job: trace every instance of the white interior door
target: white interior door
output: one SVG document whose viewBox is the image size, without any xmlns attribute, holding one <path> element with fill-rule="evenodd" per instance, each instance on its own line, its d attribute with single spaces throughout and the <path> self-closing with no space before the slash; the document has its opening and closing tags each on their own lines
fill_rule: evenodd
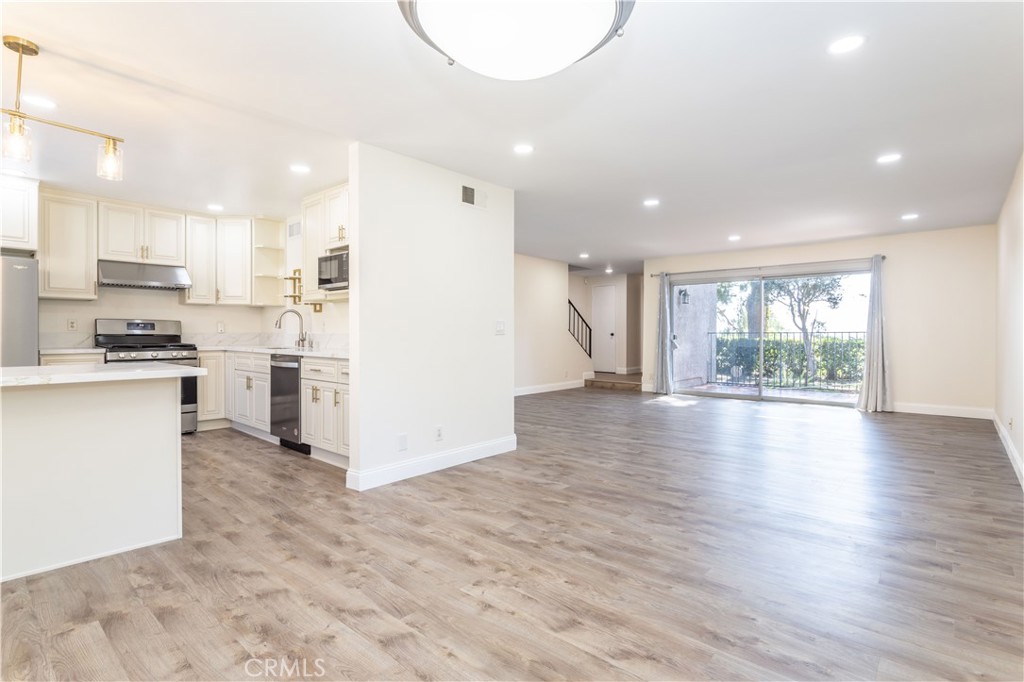
<svg viewBox="0 0 1024 682">
<path fill-rule="evenodd" d="M 615 373 L 616 367 L 615 308 L 616 288 L 613 284 L 594 287 L 592 291 L 592 337 L 593 341 L 592 356 L 595 371 Z"/>
</svg>

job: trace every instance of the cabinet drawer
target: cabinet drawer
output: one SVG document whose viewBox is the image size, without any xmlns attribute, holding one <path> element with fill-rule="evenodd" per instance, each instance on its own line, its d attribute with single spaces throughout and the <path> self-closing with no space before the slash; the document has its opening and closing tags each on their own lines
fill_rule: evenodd
<svg viewBox="0 0 1024 682">
<path fill-rule="evenodd" d="M 252 371 L 258 373 L 270 373 L 270 355 L 256 355 L 252 357 Z"/>
<path fill-rule="evenodd" d="M 337 360 L 326 358 L 302 358 L 301 377 L 307 379 L 318 379 L 322 381 L 348 384 L 349 382 L 348 362 L 343 360 Z"/>
<path fill-rule="evenodd" d="M 253 368 L 253 362 L 254 356 L 246 354 L 236 354 L 234 356 L 234 368 L 237 370 L 251 371 Z"/>
</svg>

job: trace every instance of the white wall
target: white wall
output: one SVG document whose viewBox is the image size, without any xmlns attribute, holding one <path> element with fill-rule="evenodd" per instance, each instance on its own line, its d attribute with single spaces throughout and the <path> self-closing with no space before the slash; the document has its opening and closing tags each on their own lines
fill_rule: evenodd
<svg viewBox="0 0 1024 682">
<path fill-rule="evenodd" d="M 652 259 L 645 262 L 645 275 L 662 272 L 684 272 L 865 258 L 877 253 L 888 256 L 883 268 L 883 296 L 895 406 L 898 411 L 930 413 L 991 419 L 995 394 L 996 270 L 996 227 L 989 225 L 775 248 Z M 644 295 L 644 340 L 643 369 L 645 390 L 653 390 L 657 323 L 658 287 L 647 286 Z"/>
<path fill-rule="evenodd" d="M 593 363 L 568 330 L 568 312 L 569 286 L 568 265 L 563 262 L 515 254 L 515 381 L 516 395 L 550 391 L 583 386 L 585 377 L 592 376 Z"/>
<path fill-rule="evenodd" d="M 1021 317 L 1024 310 L 1024 223 L 1022 176 L 1024 172 L 1024 158 L 1019 164 L 1012 184 L 998 221 L 998 263 L 997 322 L 995 419 L 997 427 L 1017 472 L 1023 484 L 1024 428 L 1024 322 Z"/>
<path fill-rule="evenodd" d="M 350 312 L 352 417 L 351 447 L 347 486 L 361 490 L 514 449 L 514 193 L 510 190 L 364 144 L 350 145 L 350 182 L 352 241 Z M 462 185 L 469 185 L 486 194 L 487 208 L 467 206 L 460 201 Z M 505 334 L 496 335 L 496 321 L 504 321 Z M 399 450 L 400 433 L 407 437 L 407 449 Z M 434 438 L 437 425 L 443 428 L 443 441 Z"/>
<path fill-rule="evenodd" d="M 643 274 L 629 274 L 627 278 L 626 324 L 627 334 L 627 346 L 626 363 L 627 371 L 631 373 L 639 372 L 642 365 L 642 322 L 643 300 Z"/>
</svg>

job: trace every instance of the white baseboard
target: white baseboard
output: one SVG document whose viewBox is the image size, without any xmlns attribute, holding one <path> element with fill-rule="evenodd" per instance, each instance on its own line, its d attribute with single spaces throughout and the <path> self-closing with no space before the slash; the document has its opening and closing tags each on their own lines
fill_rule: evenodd
<svg viewBox="0 0 1024 682">
<path fill-rule="evenodd" d="M 367 470 L 348 470 L 346 482 L 347 487 L 359 491 L 363 491 L 390 483 L 437 471 L 480 459 L 515 450 L 517 443 L 516 435 L 478 443 L 438 453 L 416 457 L 397 463 Z"/>
<path fill-rule="evenodd" d="M 997 431 L 1017 476 L 1019 482 L 1024 488 L 1024 461 L 1021 454 L 1017 451 L 1009 433 L 1003 425 L 997 415 L 993 420 Z"/>
<path fill-rule="evenodd" d="M 315 446 L 311 446 L 310 458 L 347 470 L 349 467 L 349 457 L 347 456 L 324 450 Z"/>
<path fill-rule="evenodd" d="M 583 379 L 585 380 L 590 379 L 594 379 L 596 375 L 594 371 L 588 371 L 583 373 Z"/>
<path fill-rule="evenodd" d="M 584 386 L 584 379 L 569 381 L 531 386 L 521 387 L 514 389 L 514 395 L 519 396 L 547 392 L 564 390 L 576 388 L 580 388 Z"/>
<path fill-rule="evenodd" d="M 98 553 L 62 562 L 44 567 L 9 575 L 4 575 L 0 580 L 1 582 L 38 574 L 65 567 L 127 552 L 167 542 L 182 539 L 179 527 L 179 534 L 175 536 L 145 542 L 108 551 Z"/>
<path fill-rule="evenodd" d="M 269 433 L 237 422 L 231 422 L 231 427 L 234 429 L 246 434 L 273 444 L 278 445 L 280 444 L 280 439 L 273 436 Z"/>
<path fill-rule="evenodd" d="M 896 402 L 893 411 L 898 412 L 931 415 L 970 418 L 991 420 L 994 416 L 994 410 L 990 408 L 984 408 L 928 404 L 904 403 Z"/>
</svg>

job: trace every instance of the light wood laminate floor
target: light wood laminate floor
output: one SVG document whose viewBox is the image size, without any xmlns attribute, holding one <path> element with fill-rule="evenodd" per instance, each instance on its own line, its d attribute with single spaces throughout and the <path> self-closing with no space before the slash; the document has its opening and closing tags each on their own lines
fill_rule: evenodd
<svg viewBox="0 0 1024 682">
<path fill-rule="evenodd" d="M 229 430 L 205 433 L 184 439 L 184 539 L 3 584 L 2 679 L 268 679 L 285 657 L 288 676 L 310 679 L 955 679 L 1022 680 L 1022 491 L 989 421 L 905 415 L 865 416 L 849 409 L 578 389 L 516 398 L 518 451 L 359 494 L 344 489 L 344 472 Z"/>
</svg>

